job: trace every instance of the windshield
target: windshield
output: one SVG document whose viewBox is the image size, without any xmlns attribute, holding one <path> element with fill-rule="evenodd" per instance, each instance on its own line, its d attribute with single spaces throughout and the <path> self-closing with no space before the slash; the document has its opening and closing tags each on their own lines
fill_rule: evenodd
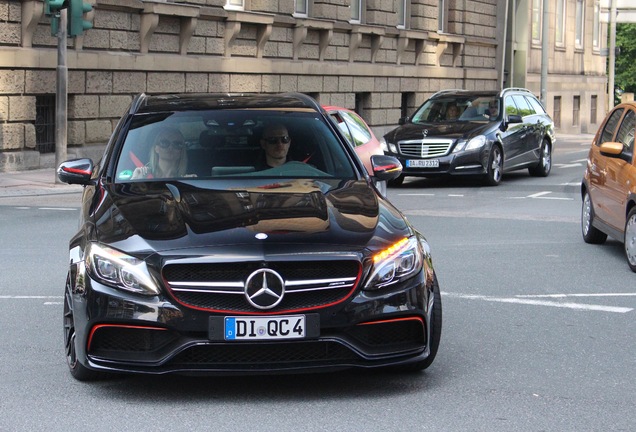
<svg viewBox="0 0 636 432">
<path fill-rule="evenodd" d="M 411 121 L 416 124 L 429 123 L 446 123 L 452 121 L 492 121 L 498 119 L 500 111 L 499 106 L 499 99 L 495 96 L 471 96 L 459 95 L 457 96 L 443 96 L 430 99 L 419 108 L 412 117 Z"/>
<path fill-rule="evenodd" d="M 298 109 L 283 110 L 277 109 L 230 109 L 224 110 L 192 111 L 135 115 L 132 121 L 120 153 L 116 169 L 116 183 L 187 178 L 192 181 L 207 179 L 256 178 L 275 178 L 298 179 L 314 178 L 348 180 L 355 179 L 355 171 L 343 146 L 318 113 L 312 110 Z"/>
</svg>

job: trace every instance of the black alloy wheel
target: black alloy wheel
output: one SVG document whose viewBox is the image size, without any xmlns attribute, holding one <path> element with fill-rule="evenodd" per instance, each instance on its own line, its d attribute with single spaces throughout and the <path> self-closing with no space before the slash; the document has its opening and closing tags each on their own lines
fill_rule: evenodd
<svg viewBox="0 0 636 432">
<path fill-rule="evenodd" d="M 63 315 L 63 326 L 65 350 L 67 363 L 70 372 L 73 377 L 79 381 L 90 381 L 99 378 L 101 374 L 91 370 L 82 365 L 77 359 L 76 344 L 76 336 L 74 320 L 72 297 L 70 283 L 70 274 L 67 279 L 64 298 Z"/>
<path fill-rule="evenodd" d="M 591 244 L 601 244 L 605 242 L 607 238 L 607 235 L 593 226 L 594 212 L 592 202 L 587 190 L 584 194 L 581 212 L 581 225 L 582 235 L 585 242 Z"/>
</svg>

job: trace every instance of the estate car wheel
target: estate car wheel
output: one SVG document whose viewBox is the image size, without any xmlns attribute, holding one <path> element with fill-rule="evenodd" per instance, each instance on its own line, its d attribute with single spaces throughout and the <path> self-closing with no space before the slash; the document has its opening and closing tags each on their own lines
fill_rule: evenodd
<svg viewBox="0 0 636 432">
<path fill-rule="evenodd" d="M 630 269 L 634 272 L 636 272 L 636 208 L 632 208 L 629 213 L 626 221 L 624 235 L 624 246 L 626 255 Z"/>
<path fill-rule="evenodd" d="M 492 186 L 497 186 L 500 182 L 502 177 L 503 163 L 503 154 L 501 148 L 497 145 L 493 145 L 491 150 L 488 164 L 487 169 L 487 173 L 485 179 L 486 184 Z"/>
<path fill-rule="evenodd" d="M 76 336 L 71 293 L 70 292 L 70 275 L 67 279 L 67 286 L 65 290 L 63 312 L 63 322 L 64 340 L 67 363 L 71 374 L 74 378 L 80 381 L 87 381 L 94 380 L 100 377 L 100 373 L 91 370 L 82 365 L 77 359 L 76 348 Z"/>
<path fill-rule="evenodd" d="M 588 192 L 584 193 L 581 215 L 581 226 L 583 239 L 586 243 L 595 244 L 600 244 L 604 243 L 608 236 L 593 226 L 594 212 L 592 202 Z"/>
<path fill-rule="evenodd" d="M 529 175 L 537 177 L 547 177 L 551 170 L 551 146 L 548 141 L 544 138 L 540 152 L 540 160 L 538 164 L 534 167 L 529 168 Z"/>
<path fill-rule="evenodd" d="M 434 302 L 433 306 L 430 327 L 431 325 L 429 342 L 430 352 L 429 356 L 424 360 L 401 367 L 401 370 L 410 372 L 414 372 L 426 369 L 432 364 L 437 354 L 441 338 L 442 324 L 442 302 L 438 282 L 436 276 L 434 276 L 433 287 Z"/>
</svg>

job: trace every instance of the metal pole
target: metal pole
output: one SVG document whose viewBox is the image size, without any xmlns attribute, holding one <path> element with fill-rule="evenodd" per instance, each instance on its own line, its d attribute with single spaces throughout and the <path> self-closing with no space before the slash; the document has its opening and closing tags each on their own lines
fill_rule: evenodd
<svg viewBox="0 0 636 432">
<path fill-rule="evenodd" d="M 67 93 L 68 78 L 67 63 L 67 9 L 61 9 L 59 19 L 59 24 L 57 36 L 58 50 L 57 60 L 56 101 L 56 111 L 55 116 L 56 120 L 55 149 L 55 159 L 56 167 L 67 159 L 67 102 L 68 98 Z M 61 183 L 56 174 L 55 179 L 55 183 Z"/>
<path fill-rule="evenodd" d="M 615 91 L 614 93 L 615 79 L 615 61 L 616 39 L 616 13 L 617 9 L 616 4 L 616 0 L 611 0 L 610 17 L 610 30 L 609 28 L 610 35 L 609 58 L 609 63 L 608 70 L 609 68 L 608 97 L 608 111 L 614 107 L 614 99 Z"/>
<path fill-rule="evenodd" d="M 545 108 L 547 106 L 547 81 L 548 69 L 549 25 L 549 0 L 543 0 L 542 34 L 541 38 L 542 42 L 541 68 L 540 99 Z"/>
</svg>

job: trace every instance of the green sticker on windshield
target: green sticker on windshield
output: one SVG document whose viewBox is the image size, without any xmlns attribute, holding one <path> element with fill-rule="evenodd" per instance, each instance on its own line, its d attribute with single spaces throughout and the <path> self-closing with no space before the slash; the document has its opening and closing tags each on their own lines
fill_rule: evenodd
<svg viewBox="0 0 636 432">
<path fill-rule="evenodd" d="M 125 180 L 127 180 L 131 178 L 133 173 L 131 170 L 124 170 L 118 174 L 118 179 Z"/>
</svg>

